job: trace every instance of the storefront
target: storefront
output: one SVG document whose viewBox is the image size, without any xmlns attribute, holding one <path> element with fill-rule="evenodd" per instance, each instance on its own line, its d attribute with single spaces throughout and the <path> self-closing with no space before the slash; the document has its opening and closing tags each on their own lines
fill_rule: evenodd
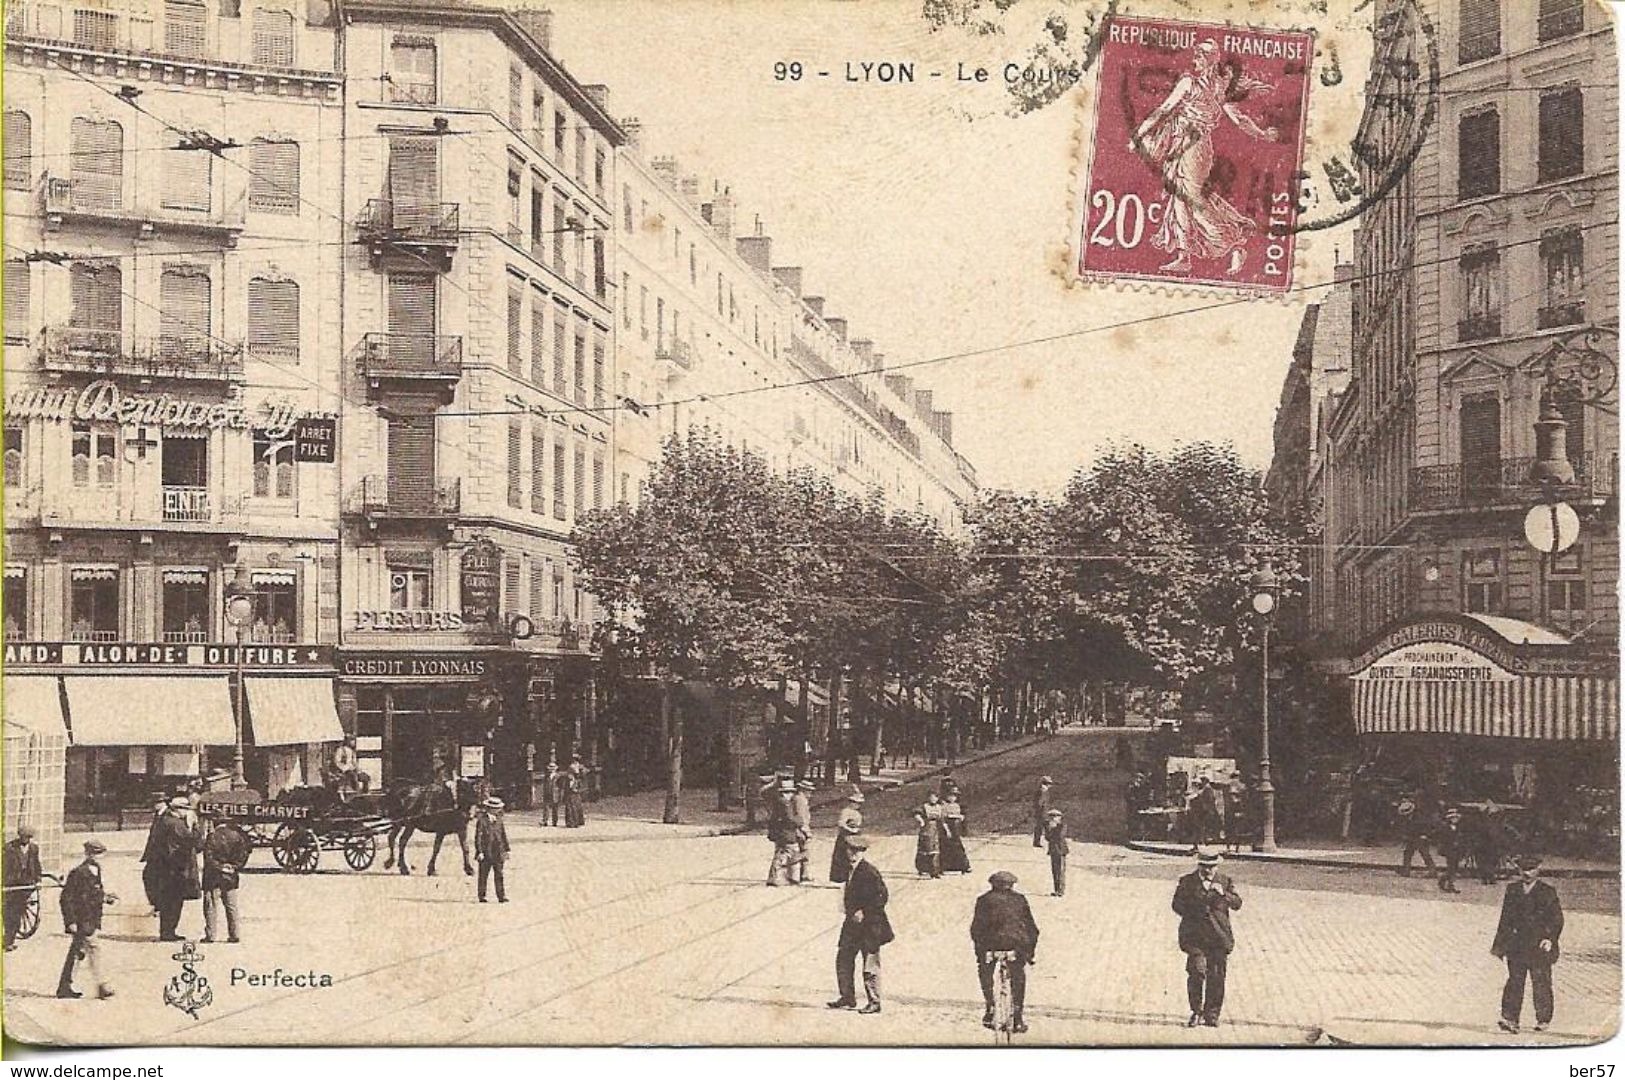
<svg viewBox="0 0 1625 1080">
<path fill-rule="evenodd" d="M 238 732 L 237 706 L 242 701 L 246 776 L 249 786 L 270 796 L 300 783 L 320 782 L 323 747 L 344 737 L 333 703 L 333 648 L 290 644 L 238 647 L 223 644 L 32 642 L 5 645 L 7 717 L 63 725 L 68 733 L 65 785 L 66 813 L 71 819 L 92 820 L 149 803 L 153 790 L 170 790 L 194 777 L 232 768 Z M 235 682 L 239 669 L 244 677 L 241 693 Z"/>
<path fill-rule="evenodd" d="M 1437 789 L 1455 800 L 1507 806 L 1546 845 L 1582 848 L 1618 842 L 1618 658 L 1587 653 L 1560 634 L 1532 624 L 1493 615 L 1436 616 L 1402 626 L 1383 635 L 1355 660 L 1349 677 L 1355 726 L 1369 758 L 1399 764 L 1408 780 Z"/>
</svg>

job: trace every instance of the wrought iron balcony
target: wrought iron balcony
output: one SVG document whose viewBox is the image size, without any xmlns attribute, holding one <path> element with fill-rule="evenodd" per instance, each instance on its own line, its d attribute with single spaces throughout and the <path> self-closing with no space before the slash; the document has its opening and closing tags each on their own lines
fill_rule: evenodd
<svg viewBox="0 0 1625 1080">
<path fill-rule="evenodd" d="M 385 85 L 385 95 L 387 100 L 394 103 L 422 105 L 432 105 L 438 103 L 437 84 L 432 80 L 410 81 L 397 77 L 386 77 Z"/>
<path fill-rule="evenodd" d="M 694 362 L 692 345 L 687 341 L 674 338 L 656 348 L 656 360 L 670 362 L 686 370 L 692 370 Z"/>
<path fill-rule="evenodd" d="M 462 340 L 461 336 L 429 335 L 378 332 L 365 335 L 353 354 L 359 373 L 375 392 L 388 384 L 438 387 L 449 394 L 462 374 Z"/>
<path fill-rule="evenodd" d="M 357 512 L 371 519 L 407 521 L 411 520 L 430 521 L 454 518 L 460 513 L 460 479 L 429 485 L 410 485 L 397 481 L 393 489 L 388 476 L 375 474 L 363 477 L 357 502 Z"/>
<path fill-rule="evenodd" d="M 180 486 L 165 485 L 162 489 L 162 519 L 167 522 L 205 522 L 210 520 L 210 493 L 206 487 Z"/>
<path fill-rule="evenodd" d="M 129 202 L 120 181 L 102 182 L 98 179 L 53 177 L 46 173 L 40 182 L 41 206 L 47 228 L 55 229 L 74 222 L 112 226 L 131 226 L 143 237 L 159 233 L 204 235 L 220 241 L 224 247 L 234 246 L 245 225 L 245 206 L 240 200 L 226 209 L 191 210 Z"/>
<path fill-rule="evenodd" d="M 369 256 L 375 268 L 384 265 L 422 269 L 426 263 L 442 271 L 450 268 L 453 254 L 460 242 L 460 205 L 453 203 L 430 203 L 408 202 L 380 198 L 370 200 L 364 205 L 358 226 L 361 239 L 369 245 Z"/>
<path fill-rule="evenodd" d="M 1546 329 L 1579 324 L 1585 322 L 1585 307 L 1584 300 L 1574 302 L 1540 307 L 1537 313 L 1537 329 Z"/>
<path fill-rule="evenodd" d="M 1471 316 L 1460 319 L 1458 323 L 1458 341 L 1465 342 L 1498 338 L 1501 334 L 1501 319 L 1499 313 L 1489 315 Z"/>
<path fill-rule="evenodd" d="M 166 336 L 138 338 L 118 331 L 59 325 L 46 328 L 41 337 L 38 353 L 42 369 L 49 372 L 146 379 L 169 379 L 209 382 L 241 382 L 246 378 L 242 347 L 208 339 Z"/>
<path fill-rule="evenodd" d="M 1411 511 L 1452 510 L 1528 505 L 1540 499 L 1541 491 L 1529 478 L 1534 457 L 1506 458 L 1480 465 L 1443 465 L 1412 468 L 1410 479 L 1409 504 Z M 1587 453 L 1571 458 L 1576 474 L 1575 485 L 1564 494 L 1571 499 L 1601 499 L 1614 495 L 1617 454 L 1606 456 Z"/>
</svg>

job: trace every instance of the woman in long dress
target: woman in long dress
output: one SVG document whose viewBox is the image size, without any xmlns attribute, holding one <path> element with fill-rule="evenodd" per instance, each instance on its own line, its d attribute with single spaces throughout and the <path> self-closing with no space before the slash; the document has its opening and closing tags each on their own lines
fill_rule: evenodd
<svg viewBox="0 0 1625 1080">
<path fill-rule="evenodd" d="M 943 818 L 943 833 L 941 843 L 941 871 L 966 874 L 970 873 L 970 864 L 963 840 L 965 829 L 965 817 L 959 801 L 958 791 L 954 789 L 947 793 L 942 804 Z"/>
<path fill-rule="evenodd" d="M 1189 272 L 1192 256 L 1210 261 L 1230 257 L 1229 274 L 1236 274 L 1244 257 L 1243 247 L 1258 225 L 1233 207 L 1219 192 L 1207 189 L 1214 162 L 1212 134 L 1224 117 L 1253 138 L 1274 142 L 1279 135 L 1275 128 L 1264 129 L 1237 108 L 1237 100 L 1255 91 L 1268 92 L 1274 87 L 1236 71 L 1234 75 L 1220 68 L 1217 44 L 1209 39 L 1194 46 L 1191 72 L 1181 77 L 1165 100 L 1141 123 L 1131 139 L 1131 149 L 1161 175 L 1165 194 L 1161 207 L 1161 221 L 1151 240 L 1156 248 L 1175 256 L 1159 270 Z"/>
<path fill-rule="evenodd" d="M 861 831 L 863 820 L 861 808 L 865 798 L 861 791 L 854 790 L 839 813 L 829 875 L 832 882 L 843 883 L 848 880 L 850 869 L 847 840 Z"/>
<path fill-rule="evenodd" d="M 916 857 L 916 868 L 919 874 L 933 878 L 940 878 L 942 874 L 941 858 L 944 815 L 943 807 L 937 792 L 932 791 L 927 794 L 926 802 L 915 810 L 914 815 L 919 830 Z"/>
</svg>

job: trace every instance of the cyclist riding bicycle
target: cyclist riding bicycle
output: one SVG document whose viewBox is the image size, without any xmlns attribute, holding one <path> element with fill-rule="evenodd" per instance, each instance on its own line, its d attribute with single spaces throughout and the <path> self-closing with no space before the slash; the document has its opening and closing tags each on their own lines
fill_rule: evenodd
<svg viewBox="0 0 1625 1080">
<path fill-rule="evenodd" d="M 1010 966 L 1012 1006 L 1011 1032 L 1024 1034 L 1028 1029 L 1023 1019 L 1026 982 L 1026 965 L 1034 963 L 1039 932 L 1026 897 L 1014 890 L 1017 877 L 1006 871 L 999 871 L 989 876 L 990 890 L 978 897 L 970 929 L 977 960 L 979 978 L 986 1008 L 983 1019 L 984 1026 L 994 1028 L 996 952 L 1014 953 L 1015 960 Z"/>
</svg>

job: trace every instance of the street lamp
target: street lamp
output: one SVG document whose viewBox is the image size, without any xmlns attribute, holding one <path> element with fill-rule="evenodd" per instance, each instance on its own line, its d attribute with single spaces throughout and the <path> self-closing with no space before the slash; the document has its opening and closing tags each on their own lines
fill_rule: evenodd
<svg viewBox="0 0 1625 1080">
<path fill-rule="evenodd" d="M 246 569 L 240 563 L 236 568 L 233 580 L 226 586 L 224 608 L 225 621 L 235 630 L 235 717 L 236 721 L 232 784 L 234 791 L 246 788 L 244 741 L 245 695 L 244 666 L 244 646 L 254 613 L 254 605 Z"/>
<path fill-rule="evenodd" d="M 1269 739 L 1269 645 L 1274 613 L 1277 605 L 1278 580 L 1272 568 L 1267 564 L 1251 576 L 1250 584 L 1253 594 L 1251 601 L 1253 609 L 1262 619 L 1261 741 L 1260 748 L 1258 793 L 1260 798 L 1262 817 L 1260 838 L 1254 850 L 1269 852 L 1276 851 L 1274 791 L 1271 775 Z"/>
</svg>

